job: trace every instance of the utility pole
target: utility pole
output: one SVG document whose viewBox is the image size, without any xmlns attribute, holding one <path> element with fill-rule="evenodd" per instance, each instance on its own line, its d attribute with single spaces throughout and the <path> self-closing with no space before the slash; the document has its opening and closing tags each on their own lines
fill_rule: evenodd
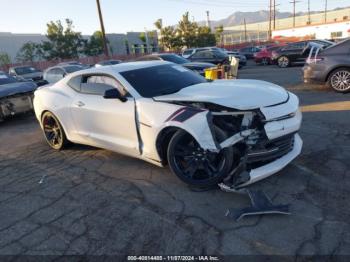
<svg viewBox="0 0 350 262">
<path fill-rule="evenodd" d="M 308 0 L 308 24 L 311 24 L 311 17 L 310 4 L 310 0 Z"/>
<path fill-rule="evenodd" d="M 293 0 L 292 2 L 289 2 L 293 4 L 293 27 L 295 27 L 295 23 L 296 9 L 296 3 L 299 3 L 300 1 Z"/>
<path fill-rule="evenodd" d="M 272 30 L 271 26 L 272 20 L 271 22 L 272 18 L 272 0 L 270 0 L 269 11 L 269 26 L 268 39 L 271 40 L 272 34 Z"/>
<path fill-rule="evenodd" d="M 327 5 L 328 3 L 327 2 L 329 1 L 325 0 L 325 20 L 324 21 L 326 24 L 327 20 Z"/>
<path fill-rule="evenodd" d="M 210 15 L 209 11 L 206 11 L 207 17 L 207 27 L 211 28 L 210 20 L 209 13 Z"/>
<path fill-rule="evenodd" d="M 281 4 L 276 4 L 276 0 L 273 0 L 273 30 L 277 29 L 276 28 L 276 6 L 278 6 Z"/>
<path fill-rule="evenodd" d="M 244 32 L 245 38 L 245 42 L 247 42 L 247 31 L 246 24 L 246 20 L 244 17 Z"/>
<path fill-rule="evenodd" d="M 99 16 L 100 24 L 102 35 L 103 44 L 105 56 L 106 55 L 108 58 L 109 54 L 107 44 L 105 33 L 104 25 L 103 20 L 100 4 L 99 0 L 96 0 L 98 11 Z"/>
</svg>

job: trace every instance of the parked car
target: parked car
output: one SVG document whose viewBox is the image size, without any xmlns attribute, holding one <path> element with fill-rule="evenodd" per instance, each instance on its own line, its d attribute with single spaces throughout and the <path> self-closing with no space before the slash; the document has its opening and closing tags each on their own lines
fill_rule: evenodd
<svg viewBox="0 0 350 262">
<path fill-rule="evenodd" d="M 309 43 L 315 43 L 320 45 L 324 48 L 326 48 L 334 44 L 335 43 L 325 40 L 306 40 L 308 41 L 303 41 L 291 43 L 279 49 L 272 52 L 272 62 L 277 64 L 279 67 L 284 68 L 291 66 L 289 65 L 298 64 L 304 64 L 309 54 L 310 49 L 309 47 Z"/>
<path fill-rule="evenodd" d="M 246 66 L 247 62 L 247 58 L 242 54 L 241 54 L 237 51 L 226 51 L 226 55 L 227 53 L 229 57 L 233 56 L 238 59 L 239 59 L 239 66 L 240 68 L 244 66 Z"/>
<path fill-rule="evenodd" d="M 43 79 L 43 72 L 34 67 L 30 66 L 16 66 L 14 67 L 10 67 L 9 70 L 9 75 L 15 78 L 19 81 L 34 81 L 38 87 L 46 84 L 48 83 Z"/>
<path fill-rule="evenodd" d="M 257 48 L 259 47 L 252 46 L 251 47 L 247 47 L 239 49 L 239 53 L 243 54 L 248 59 L 252 59 L 254 58 L 254 54 L 260 51 L 261 49 Z"/>
<path fill-rule="evenodd" d="M 301 153 L 302 141 L 297 133 L 301 124 L 301 116 L 298 99 L 295 95 L 276 85 L 264 81 L 250 80 L 218 80 L 209 82 L 203 77 L 179 65 L 162 61 L 124 63 L 110 67 L 93 68 L 73 73 L 50 87 L 40 89 L 35 92 L 34 105 L 35 112 L 48 145 L 57 150 L 63 150 L 70 142 L 90 145 L 107 149 L 145 160 L 159 166 L 169 165 L 172 172 L 187 184 L 201 186 L 217 185 L 230 174 L 234 177 L 234 181 L 224 180 L 233 188 L 248 185 L 278 172 Z"/>
<path fill-rule="evenodd" d="M 61 62 L 56 65 L 57 66 L 65 66 L 70 65 L 75 66 L 79 66 L 85 69 L 92 67 L 92 65 L 88 64 L 90 65 L 87 65 L 77 61 L 68 61 L 66 62 Z"/>
<path fill-rule="evenodd" d="M 229 63 L 229 55 L 221 51 L 215 50 L 205 50 L 207 51 L 203 51 L 197 52 L 188 58 L 189 61 L 194 62 L 203 62 L 215 64 L 225 64 Z"/>
<path fill-rule="evenodd" d="M 227 51 L 226 49 L 215 47 L 203 47 L 199 48 L 190 48 L 183 51 L 182 56 L 183 57 L 187 59 L 194 54 L 198 52 L 210 50 L 214 50 L 223 52 Z"/>
<path fill-rule="evenodd" d="M 107 66 L 111 65 L 115 65 L 123 62 L 120 60 L 104 60 L 106 61 L 101 61 L 95 64 L 95 67 Z"/>
<path fill-rule="evenodd" d="M 33 110 L 33 106 L 32 102 L 33 94 L 37 87 L 34 81 L 19 81 L 15 78 L 7 74 L 0 70 L 0 121 L 2 121 L 6 118 L 18 114 L 27 112 Z"/>
<path fill-rule="evenodd" d="M 204 75 L 204 71 L 208 68 L 215 67 L 215 64 L 210 63 L 198 62 L 191 62 L 188 60 L 182 57 L 172 53 L 166 53 L 162 54 L 156 54 L 148 55 L 138 58 L 137 61 L 154 61 L 158 60 L 171 62 L 182 65 L 183 66 L 202 75 Z"/>
<path fill-rule="evenodd" d="M 278 45 L 268 46 L 262 49 L 254 55 L 254 59 L 256 63 L 256 64 L 267 65 L 271 64 L 272 62 L 272 52 L 277 50 L 281 48 L 286 45 L 282 44 L 284 45 Z"/>
<path fill-rule="evenodd" d="M 322 83 L 327 83 L 327 85 L 335 90 L 336 92 L 345 93 L 350 91 L 350 39 L 341 42 L 322 50 L 317 54 L 315 53 L 310 56 L 303 68 L 304 82 L 307 83 L 313 82 Z"/>
<path fill-rule="evenodd" d="M 85 69 L 79 65 L 60 65 L 62 66 L 57 66 L 51 67 L 45 70 L 44 73 L 44 79 L 49 83 L 54 83 L 62 79 L 67 75 L 74 72 Z"/>
</svg>

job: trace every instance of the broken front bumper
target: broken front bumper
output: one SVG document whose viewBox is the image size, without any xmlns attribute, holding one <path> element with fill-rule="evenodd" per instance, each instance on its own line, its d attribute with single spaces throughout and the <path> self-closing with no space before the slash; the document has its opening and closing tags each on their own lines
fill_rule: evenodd
<svg viewBox="0 0 350 262">
<path fill-rule="evenodd" d="M 14 95 L 9 97 L 3 98 L 0 99 L 0 120 L 7 117 L 22 113 L 28 112 L 33 110 L 33 105 L 32 101 L 33 95 L 32 93 L 26 93 L 28 94 L 24 94 Z"/>
<path fill-rule="evenodd" d="M 243 187 L 247 186 L 261 180 L 274 174 L 278 172 L 288 165 L 291 162 L 301 153 L 303 142 L 299 135 L 295 133 L 294 138 L 294 143 L 293 148 L 290 152 L 279 158 L 265 165 L 252 169 L 248 172 L 250 179 L 246 182 L 243 183 L 236 186 L 237 189 Z M 236 188 L 223 184 L 218 185 L 224 190 L 229 191 Z"/>
</svg>

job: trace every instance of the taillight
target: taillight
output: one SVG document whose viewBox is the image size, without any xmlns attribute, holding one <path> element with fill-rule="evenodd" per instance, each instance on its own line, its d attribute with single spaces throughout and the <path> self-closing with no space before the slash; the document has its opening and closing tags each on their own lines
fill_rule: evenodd
<svg viewBox="0 0 350 262">
<path fill-rule="evenodd" d="M 306 61 L 307 64 L 315 64 L 324 60 L 324 58 L 322 57 L 318 57 L 314 58 L 308 58 Z"/>
</svg>

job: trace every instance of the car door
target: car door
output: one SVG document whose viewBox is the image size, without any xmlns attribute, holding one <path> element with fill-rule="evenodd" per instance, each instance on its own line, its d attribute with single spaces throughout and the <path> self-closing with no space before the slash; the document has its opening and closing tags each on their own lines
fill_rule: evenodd
<svg viewBox="0 0 350 262">
<path fill-rule="evenodd" d="M 304 59 L 303 53 L 304 49 L 306 46 L 306 42 L 296 42 L 298 43 L 294 43 L 287 46 L 288 54 L 289 58 L 291 62 L 300 63 L 305 61 L 306 57 Z"/>
<path fill-rule="evenodd" d="M 135 105 L 134 100 L 120 83 L 113 77 L 108 75 L 94 74 L 77 76 L 78 80 L 74 78 L 70 80 L 73 84 L 80 80 L 80 89 L 74 98 L 71 108 L 71 112 L 75 127 L 78 134 L 85 143 L 134 156 L 139 154 L 139 147 L 137 131 L 135 119 Z M 116 87 L 122 95 L 127 100 L 123 102 L 119 99 L 105 99 L 104 96 L 105 91 Z"/>
<path fill-rule="evenodd" d="M 194 54 L 189 58 L 188 59 L 192 62 L 201 62 L 203 61 L 203 57 L 202 53 L 204 52 L 198 52 Z"/>
</svg>

